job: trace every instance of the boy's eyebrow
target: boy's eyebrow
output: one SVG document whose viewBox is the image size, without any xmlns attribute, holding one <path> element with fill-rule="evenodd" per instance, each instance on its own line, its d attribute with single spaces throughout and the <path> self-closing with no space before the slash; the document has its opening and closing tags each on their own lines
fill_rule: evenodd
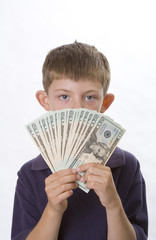
<svg viewBox="0 0 156 240">
<path fill-rule="evenodd" d="M 60 89 L 55 89 L 55 91 L 61 91 L 70 92 L 70 90 L 66 89 L 62 89 L 58 88 Z"/>
<path fill-rule="evenodd" d="M 84 92 L 85 93 L 94 92 L 98 93 L 99 92 L 98 88 L 97 90 L 95 89 L 91 89 Z M 72 92 L 72 90 L 64 89 L 55 89 L 56 93 L 58 91 L 71 92 Z"/>
</svg>

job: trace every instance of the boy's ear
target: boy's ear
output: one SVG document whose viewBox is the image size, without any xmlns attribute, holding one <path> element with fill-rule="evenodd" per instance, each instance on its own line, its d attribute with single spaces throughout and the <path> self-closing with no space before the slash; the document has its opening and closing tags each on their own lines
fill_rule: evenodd
<svg viewBox="0 0 156 240">
<path fill-rule="evenodd" d="M 49 100 L 47 95 L 45 91 L 41 90 L 40 90 L 36 92 L 36 97 L 41 106 L 47 111 L 50 111 L 51 109 L 49 104 Z"/>
<path fill-rule="evenodd" d="M 109 108 L 113 101 L 114 101 L 115 97 L 114 95 L 110 93 L 111 94 L 106 94 L 105 99 L 104 97 L 103 103 L 101 109 L 101 111 L 99 112 L 103 113 Z"/>
</svg>

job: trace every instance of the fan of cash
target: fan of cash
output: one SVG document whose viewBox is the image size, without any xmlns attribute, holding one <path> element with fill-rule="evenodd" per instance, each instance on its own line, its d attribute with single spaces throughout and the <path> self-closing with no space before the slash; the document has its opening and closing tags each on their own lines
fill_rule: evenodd
<svg viewBox="0 0 156 240">
<path fill-rule="evenodd" d="M 48 112 L 26 125 L 26 128 L 37 146 L 42 156 L 53 173 L 54 172 L 62 169 L 73 168 L 77 168 L 79 165 L 90 162 L 94 162 L 102 164 L 106 164 L 114 150 L 119 141 L 123 135 L 125 131 L 119 124 L 115 122 L 107 116 L 101 113 L 94 111 L 82 108 L 83 109 L 68 109 L 53 111 Z M 85 183 L 78 182 L 80 188 L 86 192 L 90 191 L 87 188 Z"/>
</svg>

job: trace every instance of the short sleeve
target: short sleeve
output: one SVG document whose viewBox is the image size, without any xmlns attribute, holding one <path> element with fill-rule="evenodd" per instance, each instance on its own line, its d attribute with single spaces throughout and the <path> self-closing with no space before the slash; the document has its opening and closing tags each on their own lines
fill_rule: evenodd
<svg viewBox="0 0 156 240">
<path fill-rule="evenodd" d="M 123 166 L 122 173 L 122 178 L 124 177 L 125 181 L 122 181 L 122 183 L 120 187 L 120 190 L 122 187 L 121 196 L 121 197 L 123 204 L 124 209 L 129 220 L 133 226 L 136 233 L 137 239 L 138 240 L 147 240 L 148 232 L 148 215 L 147 211 L 146 194 L 146 187 L 144 179 L 140 170 L 140 165 L 138 161 L 133 155 L 128 153 L 124 153 L 125 155 L 126 164 L 124 168 Z"/>
<path fill-rule="evenodd" d="M 31 189 L 30 183 L 26 182 L 24 177 L 22 171 L 18 171 L 18 177 L 16 189 L 15 193 L 14 204 L 13 214 L 12 227 L 11 239 L 14 240 L 25 240 L 26 238 L 35 226 L 37 224 L 39 216 L 38 211 L 35 205 L 35 202 L 33 192 Z"/>
</svg>

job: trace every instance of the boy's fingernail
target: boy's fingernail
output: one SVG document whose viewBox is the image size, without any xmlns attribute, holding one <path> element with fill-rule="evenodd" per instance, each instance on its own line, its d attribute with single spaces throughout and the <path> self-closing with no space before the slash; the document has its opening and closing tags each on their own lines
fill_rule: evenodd
<svg viewBox="0 0 156 240">
<path fill-rule="evenodd" d="M 81 176 L 77 174 L 76 178 L 77 176 L 77 180 L 80 180 Z"/>
<path fill-rule="evenodd" d="M 75 169 L 78 171 L 76 172 L 80 172 L 80 168 Z"/>
<path fill-rule="evenodd" d="M 75 173 L 78 171 L 76 169 L 72 169 L 72 172 Z"/>
<path fill-rule="evenodd" d="M 80 179 L 81 182 L 84 182 L 84 178 L 82 176 Z"/>
</svg>

